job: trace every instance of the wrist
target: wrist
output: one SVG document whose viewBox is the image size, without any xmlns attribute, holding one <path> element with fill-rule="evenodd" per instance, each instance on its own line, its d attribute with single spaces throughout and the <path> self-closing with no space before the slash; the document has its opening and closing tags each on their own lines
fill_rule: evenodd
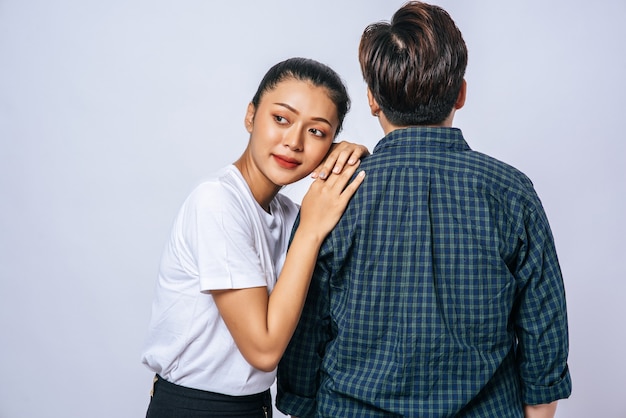
<svg viewBox="0 0 626 418">
<path fill-rule="evenodd" d="M 323 241 L 328 233 L 321 231 L 314 225 L 310 225 L 300 224 L 296 230 L 293 239 L 293 241 L 297 240 L 302 241 L 308 245 L 320 247 Z"/>
</svg>

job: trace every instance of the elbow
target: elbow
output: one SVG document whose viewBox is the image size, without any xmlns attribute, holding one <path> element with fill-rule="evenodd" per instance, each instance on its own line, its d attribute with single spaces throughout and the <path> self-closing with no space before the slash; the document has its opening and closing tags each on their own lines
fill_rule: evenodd
<svg viewBox="0 0 626 418">
<path fill-rule="evenodd" d="M 277 369 L 278 362 L 273 362 L 271 363 L 261 363 L 257 365 L 254 365 L 254 367 L 264 372 L 272 372 Z"/>
<path fill-rule="evenodd" d="M 256 354 L 252 355 L 244 356 L 247 362 L 253 367 L 261 371 L 266 372 L 273 372 L 277 367 L 281 357 L 280 355 L 267 353 L 265 354 Z"/>
</svg>

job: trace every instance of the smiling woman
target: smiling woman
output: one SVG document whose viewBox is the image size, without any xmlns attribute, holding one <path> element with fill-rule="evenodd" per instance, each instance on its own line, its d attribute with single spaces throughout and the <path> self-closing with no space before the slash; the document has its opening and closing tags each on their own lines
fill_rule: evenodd
<svg viewBox="0 0 626 418">
<path fill-rule="evenodd" d="M 264 417 L 272 415 L 270 388 L 275 378 L 275 368 L 293 333 L 304 303 L 318 250 L 322 241 L 341 216 L 349 200 L 364 179 L 363 171 L 350 182 L 367 148 L 344 142 L 333 148 L 333 141 L 349 108 L 349 98 L 340 77 L 327 66 L 309 59 L 293 58 L 277 64 L 268 71 L 246 112 L 245 125 L 250 135 L 248 145 L 239 159 L 199 185 L 186 200 L 179 212 L 162 258 L 143 361 L 156 375 L 147 417 L 188 417 L 203 411 L 203 416 Z M 336 174 L 314 181 L 302 202 L 300 223 L 289 245 L 290 235 L 299 207 L 279 191 L 283 185 L 302 179 L 317 168 L 325 172 L 328 166 Z M 326 155 L 326 163 L 319 167 Z"/>
<path fill-rule="evenodd" d="M 317 86 L 306 80 L 286 79 L 265 93 L 262 100 L 257 104 L 249 103 L 244 123 L 250 135 L 250 147 L 235 164 L 251 186 L 252 192 L 263 207 L 268 210 L 268 201 L 274 197 L 271 191 L 277 185 L 286 185 L 301 179 L 313 171 L 328 151 L 339 125 L 338 108 L 327 94 L 328 88 Z"/>
</svg>

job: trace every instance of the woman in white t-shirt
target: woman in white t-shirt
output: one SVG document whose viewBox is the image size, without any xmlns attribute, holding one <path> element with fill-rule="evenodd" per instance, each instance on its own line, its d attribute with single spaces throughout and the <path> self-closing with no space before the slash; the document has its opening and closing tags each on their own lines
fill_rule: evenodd
<svg viewBox="0 0 626 418">
<path fill-rule="evenodd" d="M 344 142 L 332 145 L 351 103 L 341 78 L 326 65 L 310 59 L 293 58 L 274 65 L 264 77 L 245 115 L 245 126 L 250 135 L 247 147 L 239 159 L 197 186 L 184 202 L 176 218 L 162 257 L 148 336 L 141 361 L 156 373 L 147 417 L 271 417 L 272 407 L 269 389 L 274 382 L 276 366 L 290 339 L 300 315 L 321 242 L 340 218 L 349 200 L 363 180 L 364 173 L 354 176 L 360 157 L 369 153 L 365 147 Z M 320 173 L 303 199 L 301 208 L 278 191 L 285 185 L 299 180 L 315 171 Z M 291 238 L 291 230 L 300 208 L 299 225 Z"/>
</svg>

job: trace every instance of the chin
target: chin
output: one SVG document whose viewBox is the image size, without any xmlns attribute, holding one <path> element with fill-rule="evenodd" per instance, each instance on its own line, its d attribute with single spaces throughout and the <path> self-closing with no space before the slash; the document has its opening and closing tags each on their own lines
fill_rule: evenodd
<svg viewBox="0 0 626 418">
<path fill-rule="evenodd" d="M 306 177 L 308 173 L 304 173 L 302 170 L 294 171 L 284 171 L 280 170 L 280 171 L 272 173 L 274 174 L 271 179 L 273 183 L 280 187 L 286 186 L 296 182 Z"/>
</svg>

